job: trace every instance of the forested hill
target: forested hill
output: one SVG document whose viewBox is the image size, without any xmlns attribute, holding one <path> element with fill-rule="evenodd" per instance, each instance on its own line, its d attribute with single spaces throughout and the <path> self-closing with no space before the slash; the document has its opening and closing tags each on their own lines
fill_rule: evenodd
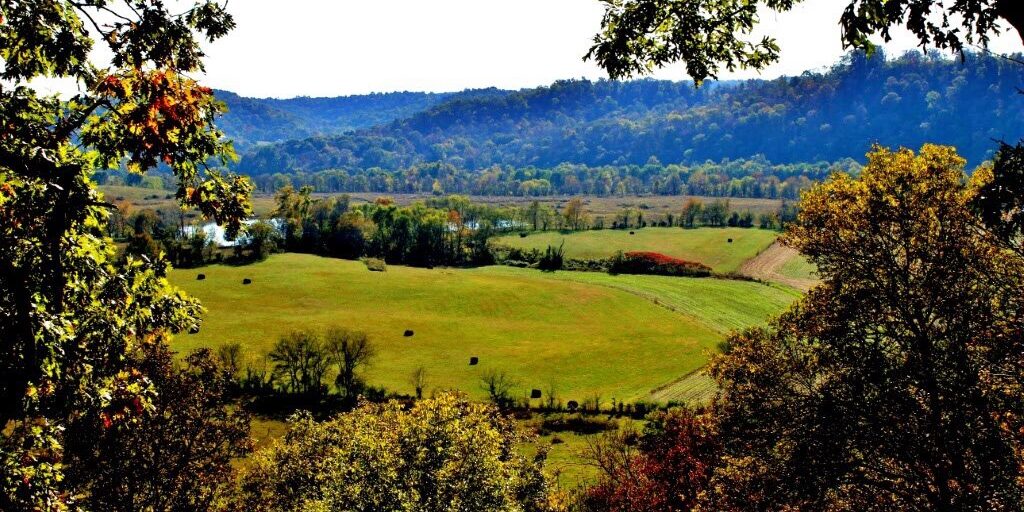
<svg viewBox="0 0 1024 512">
<path fill-rule="evenodd" d="M 327 98 L 300 97 L 289 99 L 263 99 L 242 97 L 232 92 L 217 90 L 214 95 L 228 106 L 228 112 L 218 120 L 218 124 L 234 141 L 239 151 L 245 151 L 259 144 L 280 142 L 308 137 L 337 135 L 356 130 L 378 126 L 411 116 L 449 99 L 459 97 L 475 97 L 506 93 L 493 89 L 453 93 L 443 93 L 399 92 Z"/>
<path fill-rule="evenodd" d="M 762 155 L 777 163 L 836 161 L 846 158 L 861 159 L 872 143 L 916 147 L 927 141 L 954 145 L 975 165 L 989 156 L 995 139 L 1014 140 L 1024 135 L 1024 97 L 1016 93 L 1024 83 L 1024 66 L 991 56 L 969 54 L 963 63 L 914 52 L 892 60 L 853 53 L 827 72 L 773 80 L 709 85 L 696 90 L 691 83 L 647 80 L 624 82 L 563 81 L 546 88 L 450 97 L 416 114 L 384 125 L 337 136 L 305 138 L 257 148 L 245 154 L 238 168 L 250 174 L 337 169 L 353 171 L 374 168 L 393 170 L 427 162 L 446 162 L 465 170 L 485 169 L 494 165 L 552 167 L 562 163 L 600 165 L 643 165 L 654 158 L 661 162 L 689 164 Z"/>
</svg>

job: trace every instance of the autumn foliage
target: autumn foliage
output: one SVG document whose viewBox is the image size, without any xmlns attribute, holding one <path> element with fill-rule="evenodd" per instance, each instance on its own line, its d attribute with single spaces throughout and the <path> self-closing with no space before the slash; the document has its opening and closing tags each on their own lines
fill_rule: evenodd
<svg viewBox="0 0 1024 512">
<path fill-rule="evenodd" d="M 592 447 L 592 457 L 604 473 L 599 483 L 587 490 L 583 502 L 586 510 L 616 512 L 668 512 L 692 510 L 698 504 L 698 497 L 707 487 L 722 447 L 708 415 L 695 413 L 685 409 L 674 409 L 653 418 L 644 434 L 638 439 L 632 440 L 629 435 L 614 434 Z"/>
<path fill-rule="evenodd" d="M 711 274 L 711 268 L 701 263 L 681 259 L 654 252 L 637 251 L 624 253 L 613 258 L 612 264 L 610 269 L 611 273 L 630 274 L 642 274 L 676 276 L 684 276 L 703 277 Z"/>
</svg>

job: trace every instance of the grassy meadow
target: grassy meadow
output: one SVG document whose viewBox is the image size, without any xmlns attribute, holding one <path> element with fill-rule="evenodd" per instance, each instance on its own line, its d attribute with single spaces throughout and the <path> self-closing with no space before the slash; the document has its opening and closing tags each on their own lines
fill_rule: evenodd
<svg viewBox="0 0 1024 512">
<path fill-rule="evenodd" d="M 557 247 L 564 242 L 565 256 L 573 258 L 607 258 L 619 251 L 651 251 L 708 265 L 715 271 L 722 273 L 734 272 L 746 261 L 754 257 L 773 243 L 779 233 L 770 230 L 735 228 L 700 228 L 692 229 L 647 227 L 633 230 L 594 230 L 566 233 L 555 231 L 530 233 L 525 238 L 517 234 L 496 238 L 493 243 L 514 247 L 543 250 L 549 245 Z"/>
<path fill-rule="evenodd" d="M 369 333 L 380 351 L 366 375 L 371 384 L 410 394 L 409 376 L 419 365 L 428 369 L 430 389 L 461 389 L 476 397 L 484 397 L 478 381 L 487 370 L 504 371 L 520 383 L 518 393 L 555 386 L 563 400 L 582 400 L 599 394 L 605 401 L 651 399 L 651 392 L 699 369 L 729 329 L 755 324 L 785 308 L 795 297 L 795 291 L 750 282 L 561 272 L 548 274 L 534 270 L 497 267 L 470 269 L 426 269 L 392 266 L 382 273 L 368 271 L 361 262 L 282 253 L 260 263 L 246 266 L 215 265 L 197 269 L 172 271 L 171 280 L 202 301 L 207 311 L 200 333 L 178 335 L 174 347 L 182 351 L 234 341 L 242 342 L 250 361 L 258 365 L 280 336 L 295 329 L 322 329 L 335 324 Z M 479 365 L 469 366 L 471 356 L 480 357 Z M 254 280 L 251 285 L 241 285 L 244 277 Z M 196 280 L 197 273 L 205 273 L 206 280 Z M 406 329 L 415 331 L 412 337 L 403 336 Z"/>
</svg>

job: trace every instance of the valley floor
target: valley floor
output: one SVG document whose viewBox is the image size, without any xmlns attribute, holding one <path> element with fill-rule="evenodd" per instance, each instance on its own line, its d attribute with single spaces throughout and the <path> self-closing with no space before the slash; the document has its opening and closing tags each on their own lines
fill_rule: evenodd
<svg viewBox="0 0 1024 512">
<path fill-rule="evenodd" d="M 608 404 L 613 398 L 620 401 L 653 400 L 663 395 L 665 386 L 701 368 L 729 330 L 760 324 L 784 309 L 800 295 L 793 289 L 744 281 L 650 276 L 612 276 L 602 273 L 548 272 L 499 266 L 470 269 L 426 269 L 392 266 L 385 272 L 369 272 L 363 263 L 298 254 L 279 254 L 262 263 L 245 266 L 216 265 L 200 269 L 172 271 L 170 280 L 201 300 L 207 311 L 199 334 L 177 336 L 173 347 L 182 351 L 236 341 L 243 343 L 248 364 L 265 365 L 265 356 L 280 336 L 299 329 L 321 330 L 334 325 L 367 332 L 377 345 L 379 354 L 365 375 L 369 383 L 392 391 L 412 393 L 409 377 L 417 367 L 427 368 L 430 389 L 458 389 L 477 397 L 485 396 L 479 382 L 484 371 L 503 371 L 518 382 L 517 397 L 534 389 L 556 388 L 561 399 L 582 401 L 598 395 Z M 469 357 L 479 357 L 479 365 L 469 365 Z M 195 279 L 202 272 L 207 279 Z"/>
</svg>

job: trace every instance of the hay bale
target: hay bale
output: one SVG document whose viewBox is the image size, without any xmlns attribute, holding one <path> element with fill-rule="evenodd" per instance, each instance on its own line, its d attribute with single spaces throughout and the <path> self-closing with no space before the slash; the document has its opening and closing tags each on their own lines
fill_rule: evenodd
<svg viewBox="0 0 1024 512">
<path fill-rule="evenodd" d="M 579 406 L 578 402 L 574 400 L 571 400 L 567 402 L 566 406 L 569 411 L 573 411 L 577 410 Z"/>
<path fill-rule="evenodd" d="M 412 330 L 405 330 L 403 335 L 405 336 L 403 337 L 411 337 L 414 335 L 414 331 Z"/>
<path fill-rule="evenodd" d="M 537 399 L 541 398 L 542 395 L 541 390 L 537 389 L 532 389 L 531 392 L 531 399 Z"/>
<path fill-rule="evenodd" d="M 477 365 L 479 361 L 478 357 L 474 356 L 470 358 L 469 365 L 472 366 Z"/>
<path fill-rule="evenodd" d="M 206 279 L 206 275 L 201 273 L 197 275 L 197 280 L 204 280 Z"/>
<path fill-rule="evenodd" d="M 249 278 L 244 278 L 242 282 L 243 285 L 248 285 L 252 283 L 252 280 Z"/>
</svg>

